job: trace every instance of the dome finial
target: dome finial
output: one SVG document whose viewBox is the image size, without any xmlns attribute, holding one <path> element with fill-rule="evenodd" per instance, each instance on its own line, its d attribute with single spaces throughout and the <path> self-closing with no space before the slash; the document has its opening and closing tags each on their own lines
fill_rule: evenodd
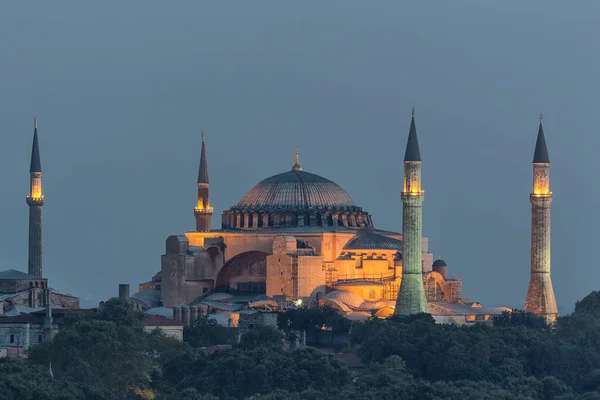
<svg viewBox="0 0 600 400">
<path fill-rule="evenodd" d="M 297 172 L 302 171 L 302 168 L 299 163 L 299 155 L 298 148 L 296 145 L 295 156 L 295 163 L 292 169 L 293 172 Z"/>
</svg>

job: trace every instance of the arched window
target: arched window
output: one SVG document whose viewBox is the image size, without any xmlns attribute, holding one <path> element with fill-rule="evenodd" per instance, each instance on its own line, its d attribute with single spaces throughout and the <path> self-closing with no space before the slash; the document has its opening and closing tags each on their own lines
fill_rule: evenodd
<svg viewBox="0 0 600 400">
<path fill-rule="evenodd" d="M 369 292 L 369 296 L 368 294 L 369 299 L 374 299 L 376 298 L 376 294 L 375 290 L 371 289 Z"/>
</svg>

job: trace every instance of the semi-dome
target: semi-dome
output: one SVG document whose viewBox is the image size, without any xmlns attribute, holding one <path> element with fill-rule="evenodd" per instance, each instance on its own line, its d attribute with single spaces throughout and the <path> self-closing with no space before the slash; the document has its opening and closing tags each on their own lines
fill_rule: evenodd
<svg viewBox="0 0 600 400">
<path fill-rule="evenodd" d="M 325 298 L 339 301 L 344 304 L 352 308 L 357 309 L 361 306 L 364 301 L 360 296 L 352 292 L 344 290 L 335 290 L 325 295 Z"/>
<path fill-rule="evenodd" d="M 223 213 L 223 229 L 247 229 L 305 227 L 330 227 L 342 229 L 349 228 L 358 228 L 372 225 L 370 216 L 354 203 L 349 194 L 334 182 L 321 176 L 304 171 L 300 165 L 296 153 L 296 162 L 290 171 L 281 173 L 267 178 L 261 181 L 251 189 L 246 194 L 236 205 Z"/>
<path fill-rule="evenodd" d="M 366 228 L 358 231 L 358 232 L 353 238 L 349 240 L 343 248 L 343 250 L 375 249 L 386 250 L 393 250 L 402 251 L 402 241 L 379 234 L 373 229 Z"/>
</svg>

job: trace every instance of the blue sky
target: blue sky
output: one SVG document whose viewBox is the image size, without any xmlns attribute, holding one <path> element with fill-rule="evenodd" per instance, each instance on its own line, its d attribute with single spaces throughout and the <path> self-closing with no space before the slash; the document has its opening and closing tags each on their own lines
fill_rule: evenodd
<svg viewBox="0 0 600 400">
<path fill-rule="evenodd" d="M 370 214 L 378 228 L 401 231 L 401 201 L 402 163 L 412 104 L 416 105 L 425 194 L 424 230 L 434 254 L 447 260 L 451 273 L 462 277 L 464 294 L 485 304 L 522 307 L 529 278 L 531 164 L 539 115 L 542 111 L 552 166 L 552 278 L 560 309 L 568 312 L 575 301 L 598 287 L 600 273 L 594 263 L 599 221 L 597 180 L 600 115 L 597 111 L 600 62 L 600 3 L 592 1 L 569 3 L 558 1 L 312 1 L 296 2 L 264 1 L 129 1 L 0 2 L 1 89 L 0 94 L 0 184 L 2 188 L 0 267 L 26 270 L 28 170 L 33 116 L 38 116 L 46 202 L 44 209 L 44 270 L 53 287 L 97 302 L 117 293 L 118 283 L 142 283 L 159 270 L 166 236 L 194 228 L 195 183 L 200 149 L 200 129 L 206 132 L 215 226 L 222 210 L 235 204 L 257 181 L 290 168 L 298 145 L 303 168 L 337 182 Z"/>
</svg>

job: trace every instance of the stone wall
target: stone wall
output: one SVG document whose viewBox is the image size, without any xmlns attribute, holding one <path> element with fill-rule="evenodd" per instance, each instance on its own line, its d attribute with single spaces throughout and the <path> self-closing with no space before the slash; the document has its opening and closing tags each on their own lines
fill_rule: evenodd
<svg viewBox="0 0 600 400">
<path fill-rule="evenodd" d="M 238 323 L 239 334 L 243 334 L 253 328 L 260 326 L 269 326 L 277 329 L 277 313 L 269 312 L 254 312 L 250 313 L 240 313 Z"/>
<path fill-rule="evenodd" d="M 29 349 L 30 347 L 41 343 L 45 340 L 43 324 L 19 323 L 7 323 L 5 324 L 0 324 L 0 347 L 6 348 L 9 347 L 19 348 L 25 350 Z M 54 328 L 54 333 L 58 332 L 56 325 Z"/>
</svg>

